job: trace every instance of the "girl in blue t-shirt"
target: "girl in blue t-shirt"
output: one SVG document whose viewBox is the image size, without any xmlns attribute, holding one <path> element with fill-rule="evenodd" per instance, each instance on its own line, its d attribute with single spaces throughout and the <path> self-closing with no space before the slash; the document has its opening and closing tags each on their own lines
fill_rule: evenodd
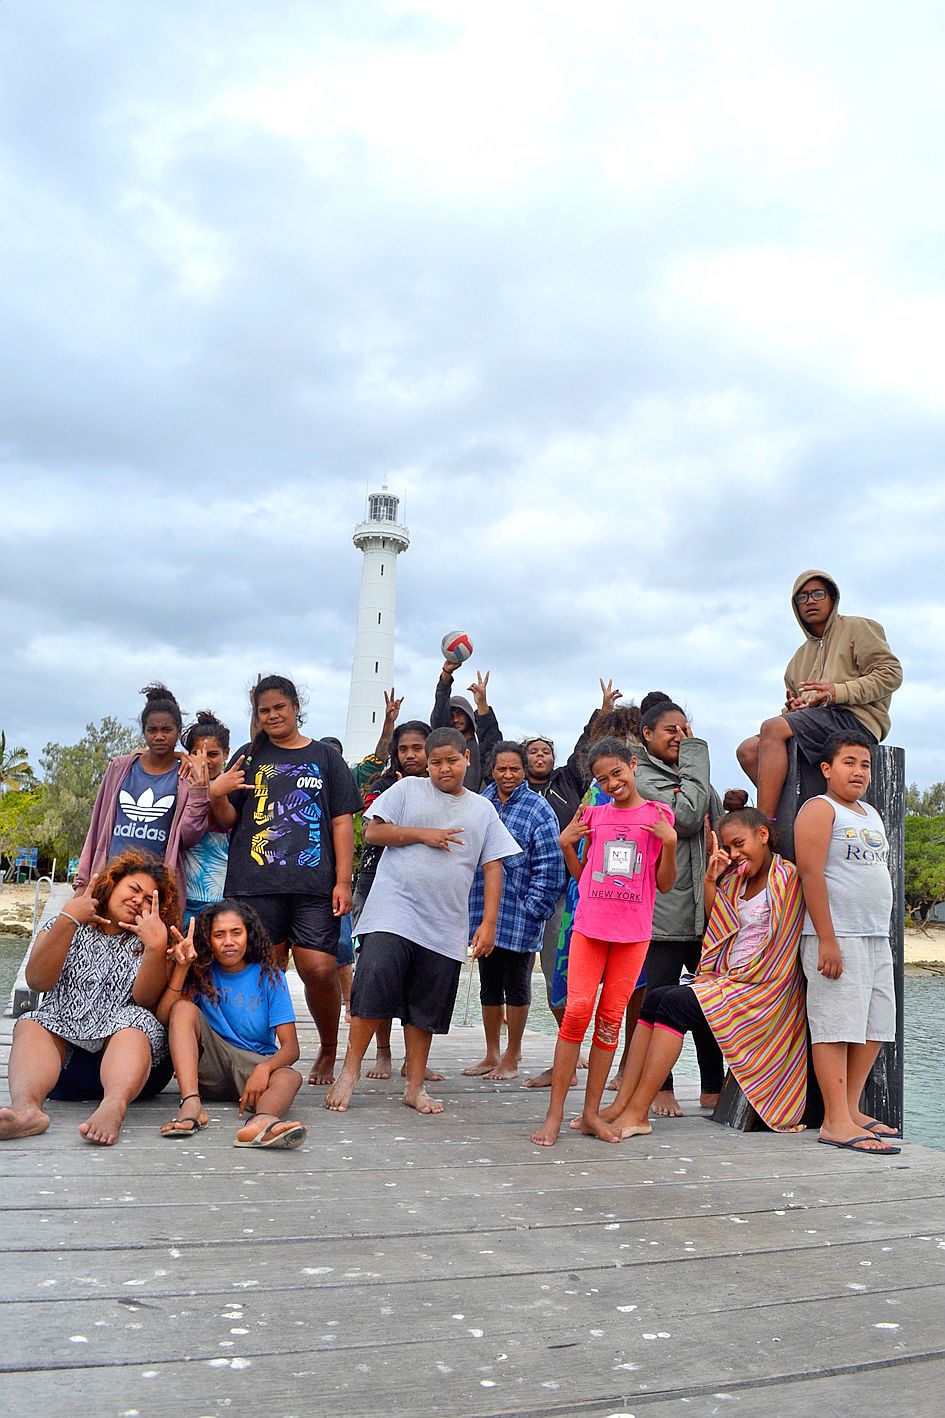
<svg viewBox="0 0 945 1418">
<path fill-rule="evenodd" d="M 300 1057 L 295 1014 L 284 973 L 275 965 L 272 946 L 257 913 L 245 903 L 228 900 L 207 907 L 196 920 L 191 919 L 186 937 L 172 928 L 175 962 L 169 983 L 155 1013 L 167 1025 L 170 1051 L 181 1094 L 177 1117 L 160 1129 L 167 1138 L 191 1136 L 209 1123 L 202 1099 L 239 1101 L 239 1112 L 254 1115 L 236 1132 L 235 1147 L 296 1148 L 303 1144 L 308 1130 L 300 1123 L 283 1120 L 301 1085 L 301 1075 L 291 1066 Z"/>
</svg>

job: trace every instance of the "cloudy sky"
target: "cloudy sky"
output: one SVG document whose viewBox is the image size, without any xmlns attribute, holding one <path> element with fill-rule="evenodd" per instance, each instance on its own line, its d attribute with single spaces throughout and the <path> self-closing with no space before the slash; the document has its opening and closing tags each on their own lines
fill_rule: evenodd
<svg viewBox="0 0 945 1418">
<path fill-rule="evenodd" d="M 567 746 L 611 674 L 628 697 L 658 686 L 680 698 L 711 745 L 716 785 L 743 783 L 733 745 L 782 703 L 781 671 L 800 638 L 788 599 L 797 572 L 823 565 L 840 581 L 843 609 L 881 620 L 907 674 L 894 703 L 893 741 L 906 745 L 910 780 L 945 779 L 942 574 L 945 279 L 942 265 L 945 38 L 939 5 L 860 3 L 572 3 L 249 0 L 8 0 L 0 9 L 2 428 L 0 727 L 37 757 L 46 740 L 72 741 L 107 712 L 131 721 L 147 679 L 166 679 L 187 711 L 209 706 L 242 728 L 247 686 L 258 672 L 287 672 L 306 690 L 315 733 L 343 734 L 360 565 L 350 539 L 370 485 L 403 492 L 413 544 L 398 566 L 397 687 L 411 716 L 428 713 L 445 630 L 468 629 L 505 732 L 547 731 Z"/>
</svg>

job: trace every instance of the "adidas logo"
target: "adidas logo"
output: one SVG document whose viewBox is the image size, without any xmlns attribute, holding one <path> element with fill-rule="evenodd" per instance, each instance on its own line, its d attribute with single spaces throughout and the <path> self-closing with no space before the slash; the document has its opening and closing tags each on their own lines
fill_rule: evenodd
<svg viewBox="0 0 945 1418">
<path fill-rule="evenodd" d="M 171 795 L 154 800 L 153 790 L 147 787 L 137 801 L 123 788 L 119 793 L 120 806 L 130 820 L 134 822 L 152 822 L 165 814 L 175 804 L 175 797 Z"/>
</svg>

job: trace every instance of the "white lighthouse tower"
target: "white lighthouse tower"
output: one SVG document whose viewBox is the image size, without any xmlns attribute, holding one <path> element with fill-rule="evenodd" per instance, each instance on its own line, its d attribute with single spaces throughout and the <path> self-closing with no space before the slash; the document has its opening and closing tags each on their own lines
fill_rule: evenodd
<svg viewBox="0 0 945 1418">
<path fill-rule="evenodd" d="M 366 519 L 355 527 L 353 543 L 362 552 L 363 560 L 344 747 L 347 760 L 355 763 L 372 751 L 378 739 L 384 715 L 384 691 L 394 684 L 396 581 L 397 556 L 409 546 L 409 529 L 398 521 L 399 498 L 389 492 L 385 483 L 380 492 L 368 494 Z"/>
</svg>

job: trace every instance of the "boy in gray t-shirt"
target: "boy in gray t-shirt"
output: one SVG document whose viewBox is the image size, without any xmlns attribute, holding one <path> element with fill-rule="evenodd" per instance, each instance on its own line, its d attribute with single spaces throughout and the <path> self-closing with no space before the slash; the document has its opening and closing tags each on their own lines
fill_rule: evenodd
<svg viewBox="0 0 945 1418">
<path fill-rule="evenodd" d="M 860 801 L 870 785 L 872 744 L 867 736 L 851 730 L 827 743 L 821 768 L 827 783 L 827 793 L 804 804 L 795 824 L 795 849 L 807 910 L 800 946 L 801 960 L 808 982 L 807 1005 L 814 1068 L 824 1100 L 824 1117 L 819 1140 L 827 1145 L 881 1156 L 900 1152 L 887 1141 L 900 1133 L 860 1110 L 861 1097 L 882 1042 L 896 1038 L 896 1010 L 889 933 L 892 891 L 888 867 L 888 844 L 882 820 L 872 807 Z"/>
<path fill-rule="evenodd" d="M 361 946 L 352 989 L 349 1040 L 343 1071 L 325 1099 L 328 1109 L 345 1112 L 360 1074 L 362 1059 L 380 1022 L 399 1017 L 403 1022 L 407 1045 L 405 1104 L 426 1115 L 442 1112 L 444 1106 L 424 1091 L 425 1070 L 433 1034 L 448 1032 L 462 963 L 467 951 L 469 893 L 477 867 L 482 867 L 485 886 L 484 917 L 471 942 L 473 959 L 492 952 L 502 884 L 501 859 L 521 852 L 490 802 L 467 790 L 463 783 L 469 756 L 463 736 L 454 729 L 435 729 L 426 742 L 428 778 L 405 778 L 379 796 L 364 814 L 364 841 L 383 848 L 374 884 L 358 923 Z"/>
</svg>

